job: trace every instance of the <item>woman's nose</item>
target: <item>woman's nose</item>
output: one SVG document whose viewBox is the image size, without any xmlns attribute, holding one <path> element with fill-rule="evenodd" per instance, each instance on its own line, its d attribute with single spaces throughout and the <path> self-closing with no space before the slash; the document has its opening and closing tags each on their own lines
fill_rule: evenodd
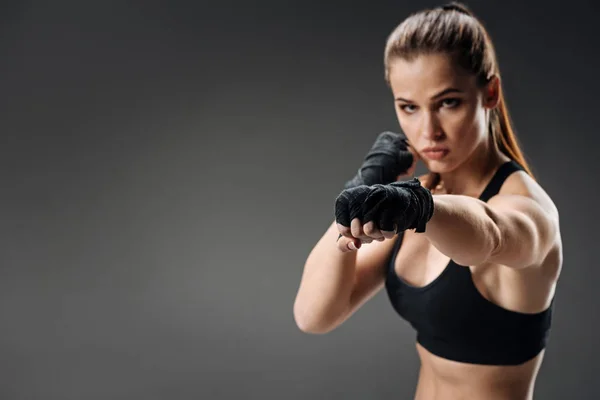
<svg viewBox="0 0 600 400">
<path fill-rule="evenodd" d="M 421 136 L 427 140 L 435 140 L 440 138 L 443 134 L 438 118 L 434 114 L 429 112 L 429 113 L 422 113 L 421 130 Z"/>
</svg>

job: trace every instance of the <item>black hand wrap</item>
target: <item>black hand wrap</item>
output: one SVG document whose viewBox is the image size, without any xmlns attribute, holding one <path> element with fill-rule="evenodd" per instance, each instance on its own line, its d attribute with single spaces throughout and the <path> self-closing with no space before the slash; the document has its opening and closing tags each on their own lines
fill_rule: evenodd
<svg viewBox="0 0 600 400">
<path fill-rule="evenodd" d="M 396 182 L 385 185 L 378 184 L 370 186 L 363 185 L 343 190 L 335 200 L 335 210 L 336 222 L 349 228 L 352 220 L 357 217 L 363 225 L 372 220 L 378 229 L 386 231 L 393 231 L 396 225 L 395 233 L 414 228 L 418 232 L 425 232 L 426 223 L 431 219 L 434 209 L 432 193 L 423 186 L 416 177 L 411 180 Z"/>
<path fill-rule="evenodd" d="M 371 149 L 367 154 L 362 165 L 355 176 L 350 180 L 346 182 L 344 188 L 346 189 L 363 185 L 387 184 L 396 181 L 398 175 L 404 174 L 411 166 L 413 162 L 413 155 L 408 149 L 406 136 L 402 133 L 395 133 L 387 131 L 379 134 Z"/>
</svg>

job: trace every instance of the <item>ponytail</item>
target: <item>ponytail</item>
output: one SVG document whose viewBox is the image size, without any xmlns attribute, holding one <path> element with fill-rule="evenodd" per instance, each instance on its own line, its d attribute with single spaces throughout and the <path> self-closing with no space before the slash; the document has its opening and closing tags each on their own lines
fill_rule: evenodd
<svg viewBox="0 0 600 400">
<path fill-rule="evenodd" d="M 494 140 L 500 151 L 524 168 L 527 173 L 535 179 L 530 167 L 528 164 L 520 147 L 512 125 L 512 122 L 506 105 L 505 98 L 501 89 L 500 94 L 499 102 L 496 108 L 492 111 L 490 121 L 490 132 L 493 136 Z"/>
</svg>

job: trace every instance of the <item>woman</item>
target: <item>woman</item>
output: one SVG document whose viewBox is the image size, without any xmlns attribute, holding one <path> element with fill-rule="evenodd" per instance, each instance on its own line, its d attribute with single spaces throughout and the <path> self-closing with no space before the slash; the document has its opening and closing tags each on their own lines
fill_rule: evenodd
<svg viewBox="0 0 600 400">
<path fill-rule="evenodd" d="M 385 48 L 385 76 L 393 94 L 396 113 L 403 135 L 386 132 L 379 136 L 355 177 L 348 182 L 336 201 L 336 218 L 307 258 L 294 307 L 295 320 L 302 332 L 326 334 L 340 325 L 383 287 L 394 309 L 414 327 L 417 333 L 417 348 L 421 364 L 415 399 L 532 399 L 535 381 L 545 350 L 550 327 L 554 294 L 562 263 L 562 250 L 557 209 L 548 195 L 534 179 L 515 139 L 502 93 L 499 70 L 490 37 L 478 19 L 462 4 L 455 3 L 413 14 L 392 32 Z M 411 177 L 417 160 L 422 160 L 430 173 L 417 179 Z"/>
</svg>

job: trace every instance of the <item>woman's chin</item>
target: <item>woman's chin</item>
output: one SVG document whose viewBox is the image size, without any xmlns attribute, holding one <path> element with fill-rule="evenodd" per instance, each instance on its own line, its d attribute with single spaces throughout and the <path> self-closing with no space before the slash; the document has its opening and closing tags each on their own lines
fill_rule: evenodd
<svg viewBox="0 0 600 400">
<path fill-rule="evenodd" d="M 453 169 L 451 164 L 445 161 L 427 160 L 424 164 L 429 172 L 439 174 L 446 173 L 452 170 Z"/>
</svg>

